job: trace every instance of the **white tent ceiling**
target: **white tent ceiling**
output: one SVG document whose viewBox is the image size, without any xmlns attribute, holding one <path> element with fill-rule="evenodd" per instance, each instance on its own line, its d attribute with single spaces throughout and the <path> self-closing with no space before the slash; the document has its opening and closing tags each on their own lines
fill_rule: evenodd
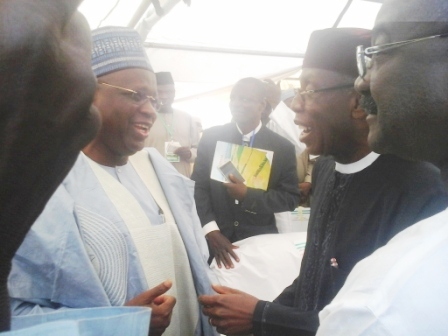
<svg viewBox="0 0 448 336">
<path fill-rule="evenodd" d="M 79 9 L 87 18 L 92 29 L 101 26 L 112 25 L 131 26 L 137 29 L 145 38 L 148 54 L 155 71 L 171 71 L 176 83 L 176 106 L 200 118 L 205 128 L 230 121 L 230 115 L 227 105 L 230 87 L 238 80 L 245 77 L 271 78 L 276 81 L 283 79 L 281 86 L 286 88 L 297 83 L 295 79 L 299 70 L 309 37 L 312 31 L 333 26 L 371 28 L 382 1 L 348 0 L 191 0 L 190 6 L 179 0 L 158 0 L 165 13 L 162 17 L 158 16 L 150 0 L 84 0 Z"/>
</svg>

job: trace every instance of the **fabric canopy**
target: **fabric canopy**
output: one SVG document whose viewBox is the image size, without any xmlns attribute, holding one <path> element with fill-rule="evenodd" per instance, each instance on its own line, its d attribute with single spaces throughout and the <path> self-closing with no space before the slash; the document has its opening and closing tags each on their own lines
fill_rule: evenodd
<svg viewBox="0 0 448 336">
<path fill-rule="evenodd" d="M 110 25 L 131 26 L 137 29 L 145 39 L 149 57 L 155 71 L 171 71 L 176 85 L 176 97 L 175 106 L 199 118 L 205 128 L 230 121 L 228 100 L 230 89 L 234 83 L 243 77 L 271 78 L 276 82 L 280 80 L 283 89 L 298 85 L 297 79 L 308 40 L 312 31 L 334 26 L 349 27 L 372 28 L 377 13 L 381 5 L 381 1 L 351 0 L 192 0 L 160 0 L 156 1 L 140 0 L 84 0 L 79 9 L 87 18 L 92 29 L 97 27 Z"/>
</svg>

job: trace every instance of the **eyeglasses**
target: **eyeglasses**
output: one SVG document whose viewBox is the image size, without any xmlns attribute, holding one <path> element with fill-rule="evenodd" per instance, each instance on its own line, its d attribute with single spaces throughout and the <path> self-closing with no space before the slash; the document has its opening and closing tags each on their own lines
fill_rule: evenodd
<svg viewBox="0 0 448 336">
<path fill-rule="evenodd" d="M 110 87 L 124 91 L 128 93 L 130 98 L 133 102 L 135 104 L 138 106 L 142 106 L 144 104 L 149 101 L 156 111 L 160 108 L 160 101 L 152 96 L 149 96 L 141 92 L 136 91 L 131 89 L 124 88 L 119 86 L 112 85 L 108 83 L 102 82 L 98 82 L 98 84 L 104 85 Z"/>
<path fill-rule="evenodd" d="M 364 49 L 364 46 L 358 46 L 356 50 L 357 64 L 359 76 L 363 79 L 367 72 L 367 70 L 371 68 L 372 63 L 372 59 L 366 55 L 373 55 L 410 44 L 430 39 L 447 37 L 448 33 L 443 33 L 445 34 L 434 35 L 426 37 L 409 40 L 396 42 L 385 44 L 369 47 Z"/>
<path fill-rule="evenodd" d="M 312 90 L 300 91 L 297 88 L 295 91 L 296 94 L 299 94 L 303 96 L 321 92 L 325 92 L 344 89 L 350 88 L 354 88 L 354 83 L 349 83 L 351 84 L 345 84 L 332 87 L 323 88 L 319 89 Z"/>
<path fill-rule="evenodd" d="M 300 91 L 300 89 L 295 89 L 294 91 L 296 95 L 300 95 L 303 100 L 308 96 L 308 97 L 315 93 L 326 92 L 351 88 L 354 88 L 354 83 L 349 83 L 351 84 L 345 84 L 336 86 L 317 89 L 312 90 Z"/>
</svg>

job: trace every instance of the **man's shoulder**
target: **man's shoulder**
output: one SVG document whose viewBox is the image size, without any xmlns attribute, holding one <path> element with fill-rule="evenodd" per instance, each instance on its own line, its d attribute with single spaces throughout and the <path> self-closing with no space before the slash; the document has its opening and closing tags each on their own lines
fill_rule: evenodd
<svg viewBox="0 0 448 336">
<path fill-rule="evenodd" d="M 202 138 L 219 138 L 223 135 L 228 135 L 230 131 L 231 132 L 235 132 L 236 128 L 235 124 L 231 123 L 228 123 L 228 124 L 213 126 L 204 130 L 203 133 Z"/>
<path fill-rule="evenodd" d="M 448 294 L 448 288 L 442 280 L 448 275 L 447 268 L 443 266 L 448 249 L 448 211 L 444 211 L 404 230 L 395 236 L 389 243 L 358 263 L 351 272 L 342 288 L 330 304 L 323 309 L 319 315 L 320 321 L 320 328 L 317 335 L 330 334 L 343 335 L 341 321 L 350 318 L 353 328 L 360 330 L 380 330 L 379 334 L 394 335 L 403 331 L 403 325 L 396 322 L 401 321 L 405 323 L 407 330 L 412 330 L 415 335 L 431 334 L 432 335 L 445 334 L 448 323 L 446 319 L 445 312 L 448 305 L 444 299 Z M 426 316 L 426 319 L 416 319 L 415 316 Z M 428 315 L 429 310 L 435 312 Z M 392 259 L 391 256 L 400 256 Z"/>
<path fill-rule="evenodd" d="M 404 169 L 414 170 L 414 169 L 418 170 L 419 169 L 428 171 L 434 173 L 440 170 L 433 165 L 429 163 L 420 161 L 414 161 L 408 160 L 392 154 L 383 154 L 379 156 L 377 161 L 379 165 L 387 166 L 391 168 Z"/>
<path fill-rule="evenodd" d="M 282 144 L 292 145 L 293 146 L 291 142 L 284 137 L 275 132 L 266 126 L 263 126 L 261 130 L 264 134 L 265 132 L 265 136 L 268 136 L 272 138 L 273 140 L 278 142 Z"/>
<path fill-rule="evenodd" d="M 144 147 L 143 149 L 132 155 L 135 156 L 140 156 L 147 155 L 149 160 L 150 158 L 152 159 L 154 158 L 155 160 L 164 159 L 164 157 L 153 147 Z"/>
<path fill-rule="evenodd" d="M 324 156 L 322 155 L 317 158 L 316 159 L 314 165 L 314 171 L 332 171 L 332 173 L 335 169 L 335 161 L 333 157 L 331 156 Z"/>
<path fill-rule="evenodd" d="M 173 111 L 176 116 L 176 117 L 180 117 L 179 116 L 185 119 L 192 121 L 194 120 L 194 117 L 192 115 L 185 111 L 177 109 L 173 109 Z"/>
<path fill-rule="evenodd" d="M 269 143 L 271 145 L 278 148 L 293 150 L 295 151 L 294 146 L 291 142 L 284 137 L 273 131 L 264 125 L 260 131 L 260 136 L 264 137 Z"/>
<path fill-rule="evenodd" d="M 80 152 L 77 159 L 69 172 L 66 176 L 61 184 L 65 186 L 68 185 L 76 185 L 85 180 L 86 174 L 91 174 L 92 170 L 89 162 L 90 158 L 87 157 L 84 153 Z"/>
<path fill-rule="evenodd" d="M 156 168 L 155 166 L 161 166 L 165 167 L 174 173 L 178 174 L 182 176 L 166 159 L 162 156 L 158 150 L 152 147 L 146 147 L 131 156 L 130 159 L 132 159 L 133 164 L 138 165 L 140 160 L 145 160 L 144 164 L 147 164 L 146 160 L 148 160 L 150 165 Z M 156 169 L 156 173 L 158 173 L 157 171 Z"/>
<path fill-rule="evenodd" d="M 380 156 L 372 166 L 372 168 L 378 170 L 383 176 L 388 177 L 398 182 L 418 179 L 421 180 L 427 180 L 440 181 L 441 183 L 440 171 L 437 167 L 427 162 L 413 161 L 407 160 L 391 154 L 386 154 Z"/>
<path fill-rule="evenodd" d="M 448 273 L 443 266 L 448 249 L 448 209 L 433 216 L 423 220 L 405 229 L 392 238 L 389 243 L 358 263 L 347 278 L 344 286 L 331 304 L 325 308 L 321 317 L 324 321 L 329 314 L 338 310 L 338 314 L 353 312 L 353 308 L 367 307 L 371 313 L 381 315 L 386 305 L 391 312 L 391 307 L 399 308 L 404 313 L 409 313 L 408 317 L 418 315 L 419 311 L 423 313 L 427 306 L 425 302 L 432 306 L 439 303 L 435 296 L 448 292 L 444 283 L 441 279 Z M 413 309 L 402 309 L 403 302 L 408 302 Z M 414 300 L 408 301 L 409 296 L 413 296 Z M 390 258 L 395 255 L 400 258 Z M 443 303 L 446 309 L 447 304 Z"/>
<path fill-rule="evenodd" d="M 221 131 L 230 130 L 228 129 L 236 130 L 236 124 L 234 123 L 227 123 L 225 124 L 213 126 L 209 128 L 208 128 L 203 132 L 210 132 Z"/>
</svg>

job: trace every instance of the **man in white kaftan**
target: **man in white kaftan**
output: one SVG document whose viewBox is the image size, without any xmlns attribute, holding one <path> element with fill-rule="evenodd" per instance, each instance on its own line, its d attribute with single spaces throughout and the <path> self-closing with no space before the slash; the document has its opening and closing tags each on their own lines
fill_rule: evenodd
<svg viewBox="0 0 448 336">
<path fill-rule="evenodd" d="M 131 157 L 128 164 L 115 169 L 118 179 L 129 180 L 137 188 L 130 188 L 85 155 L 81 153 L 74 167 L 48 203 L 43 213 L 34 224 L 14 259 L 9 285 L 13 315 L 46 312 L 63 307 L 78 308 L 122 305 L 140 293 L 155 286 L 166 279 L 172 279 L 174 283 L 171 294 L 177 297 L 181 292 L 183 298 L 177 300 L 171 323 L 177 318 L 182 329 L 201 330 L 195 286 L 199 292 L 207 292 L 210 285 L 208 274 L 209 270 L 204 264 L 209 256 L 195 209 L 193 196 L 194 183 L 183 177 L 153 149 L 147 148 Z M 164 214 L 160 216 L 162 223 L 149 223 L 145 202 L 135 196 L 137 192 L 147 193 L 147 197 L 153 197 Z"/>
<path fill-rule="evenodd" d="M 192 166 L 197 156 L 197 147 L 200 136 L 197 122 L 192 116 L 185 112 L 172 107 L 175 96 L 175 88 L 174 81 L 170 72 L 158 72 L 156 74 L 158 93 L 161 104 L 157 119 L 152 127 L 149 135 L 145 142 L 146 146 L 153 147 L 173 165 L 179 173 L 189 178 L 192 172 Z"/>
</svg>

